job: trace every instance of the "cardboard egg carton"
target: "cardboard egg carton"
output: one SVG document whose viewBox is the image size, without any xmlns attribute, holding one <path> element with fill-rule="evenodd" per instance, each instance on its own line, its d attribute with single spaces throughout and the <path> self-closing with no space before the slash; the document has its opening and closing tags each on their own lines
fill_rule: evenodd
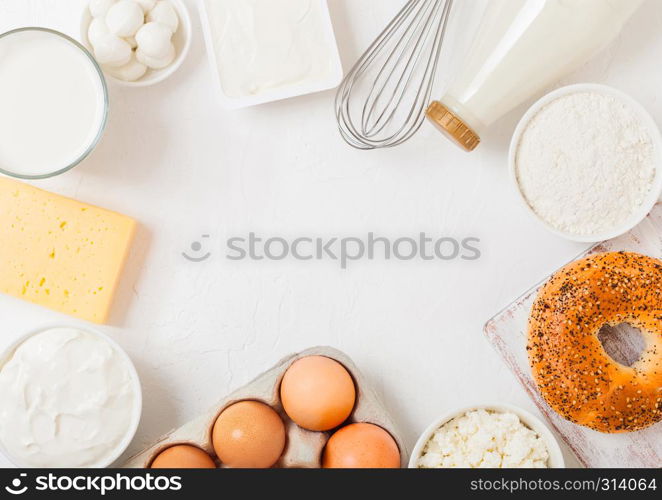
<svg viewBox="0 0 662 500">
<path fill-rule="evenodd" d="M 293 362 L 303 357 L 317 355 L 329 357 L 341 363 L 353 377 L 356 389 L 356 402 L 353 412 L 343 426 L 351 423 L 362 422 L 375 424 L 387 430 L 395 440 L 399 448 L 401 457 L 401 466 L 405 468 L 408 460 L 408 452 L 393 421 L 384 407 L 376 393 L 368 384 L 352 360 L 342 352 L 329 347 L 315 347 L 287 357 L 246 385 L 227 396 L 207 412 L 160 438 L 158 442 L 129 459 L 122 467 L 129 468 L 144 468 L 149 467 L 154 458 L 168 447 L 179 444 L 189 444 L 197 446 L 215 458 L 211 435 L 214 423 L 222 411 L 233 404 L 243 400 L 256 400 L 267 404 L 278 412 L 286 426 L 287 440 L 285 449 L 275 467 L 286 468 L 320 468 L 323 449 L 335 429 L 327 432 L 317 432 L 305 430 L 294 423 L 286 414 L 280 401 L 280 383 L 286 371 Z M 216 457 L 217 465 L 222 466 Z"/>
</svg>

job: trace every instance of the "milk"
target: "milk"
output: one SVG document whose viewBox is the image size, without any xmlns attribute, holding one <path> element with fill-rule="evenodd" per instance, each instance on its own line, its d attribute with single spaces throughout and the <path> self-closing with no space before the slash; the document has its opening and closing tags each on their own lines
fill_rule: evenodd
<svg viewBox="0 0 662 500">
<path fill-rule="evenodd" d="M 578 67 L 616 38 L 625 23 L 645 0 L 490 0 L 485 16 L 471 50 L 445 96 L 440 101 L 441 105 L 453 115 L 452 126 L 466 134 L 466 126 L 474 133 L 479 134 L 505 114 Z M 459 135 L 444 125 L 450 113 L 446 112 L 438 124 L 452 135 Z"/>
<path fill-rule="evenodd" d="M 30 29 L 12 32 L 0 38 L 0 170 L 22 177 L 41 177 L 56 173 L 80 161 L 94 145 L 105 124 L 106 110 L 106 93 L 103 78 L 92 61 L 85 52 L 71 41 L 54 32 Z"/>
</svg>

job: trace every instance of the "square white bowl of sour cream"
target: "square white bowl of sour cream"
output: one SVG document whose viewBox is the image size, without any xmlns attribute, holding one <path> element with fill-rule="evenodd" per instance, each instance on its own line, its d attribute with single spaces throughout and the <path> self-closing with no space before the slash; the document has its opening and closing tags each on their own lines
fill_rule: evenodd
<svg viewBox="0 0 662 500">
<path fill-rule="evenodd" d="M 270 0 L 202 0 L 200 10 L 202 23 L 212 74 L 221 104 L 228 109 L 242 108 L 336 88 L 342 80 L 343 71 L 328 7 L 326 0 L 291 0 L 287 2 L 274 2 Z"/>
</svg>

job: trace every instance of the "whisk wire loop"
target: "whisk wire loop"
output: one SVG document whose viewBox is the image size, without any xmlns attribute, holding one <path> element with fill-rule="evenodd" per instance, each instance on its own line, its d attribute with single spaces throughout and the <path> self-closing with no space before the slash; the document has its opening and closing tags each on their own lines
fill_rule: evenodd
<svg viewBox="0 0 662 500">
<path fill-rule="evenodd" d="M 346 142 L 357 149 L 373 149 L 397 146 L 407 141 L 420 129 L 425 117 L 425 111 L 431 95 L 453 0 L 408 0 L 405 5 L 359 59 L 347 75 L 338 90 L 335 103 L 336 115 L 340 132 Z"/>
</svg>

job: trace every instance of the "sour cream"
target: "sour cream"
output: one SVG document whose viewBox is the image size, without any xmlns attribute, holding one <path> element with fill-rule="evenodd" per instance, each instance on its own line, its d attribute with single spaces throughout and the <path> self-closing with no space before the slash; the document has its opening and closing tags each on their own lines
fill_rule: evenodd
<svg viewBox="0 0 662 500">
<path fill-rule="evenodd" d="M 65 170 L 85 157 L 94 146 L 105 125 L 106 115 L 106 89 L 102 75 L 90 56 L 70 39 L 56 32 L 29 28 L 10 32 L 0 37 L 0 171 L 18 176 L 30 178 L 48 176 Z"/>
<path fill-rule="evenodd" d="M 222 88 L 226 95 L 233 98 L 255 96 L 289 87 L 315 84 L 327 80 L 333 72 L 334 48 L 325 27 L 324 4 L 319 0 L 290 0 L 282 2 L 270 0 L 205 0 L 205 6 L 210 26 L 210 34 Z"/>
<path fill-rule="evenodd" d="M 55 328 L 33 335 L 19 345 L 7 359 L 0 361 L 0 445 L 16 465 L 27 467 L 94 467 L 107 464 L 120 453 L 135 430 L 140 410 L 140 392 L 135 372 L 127 357 L 107 340 L 99 335 L 72 328 Z"/>
</svg>

